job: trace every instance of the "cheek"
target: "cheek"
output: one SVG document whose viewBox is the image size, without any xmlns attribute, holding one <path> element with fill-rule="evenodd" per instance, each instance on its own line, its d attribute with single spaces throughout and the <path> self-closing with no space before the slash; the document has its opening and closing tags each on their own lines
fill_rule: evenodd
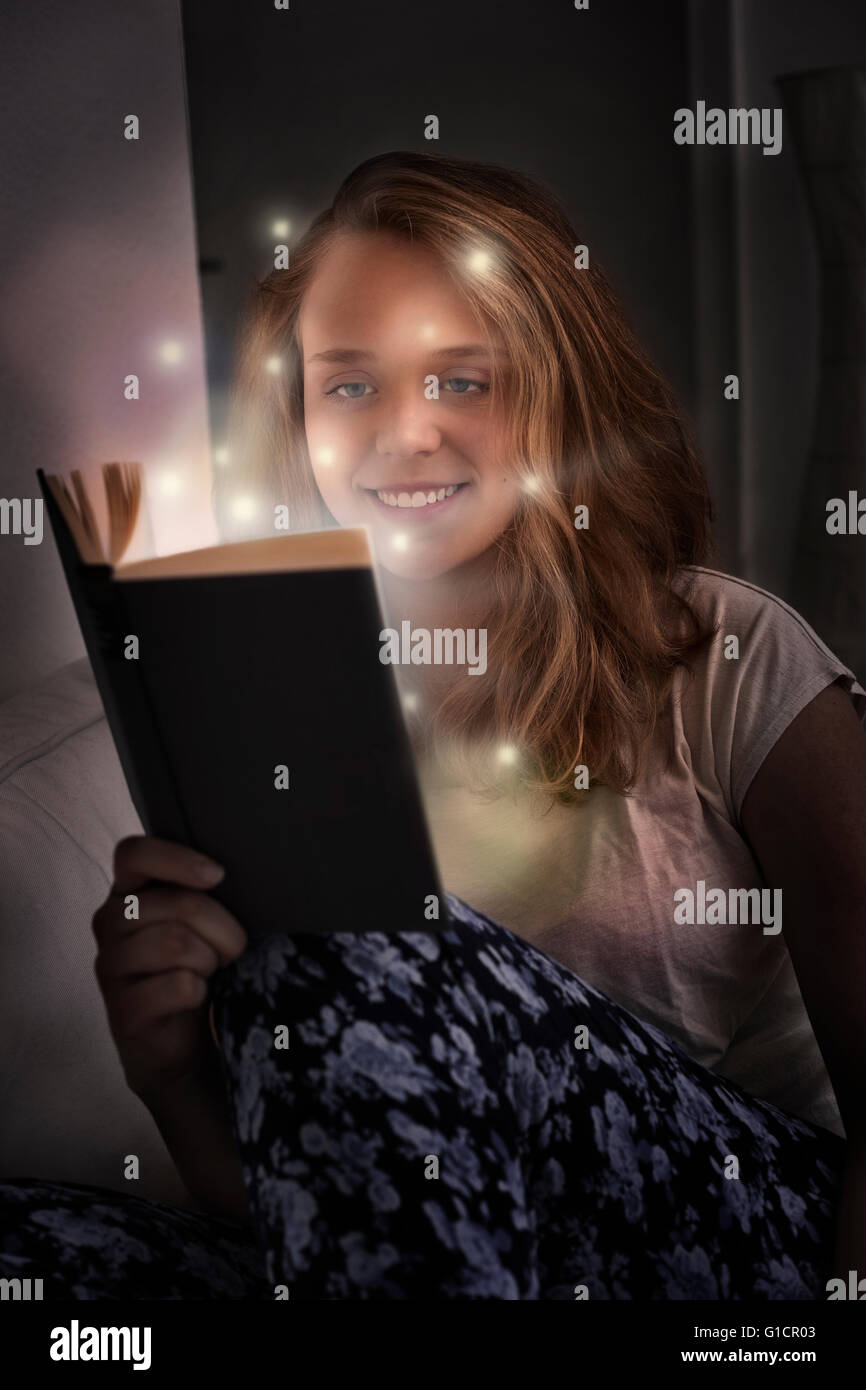
<svg viewBox="0 0 866 1390">
<path fill-rule="evenodd" d="M 491 543 L 501 535 L 508 528 L 518 509 L 520 498 L 518 490 L 509 483 L 503 485 L 500 475 L 496 477 L 495 484 L 495 492 L 489 496 L 481 526 L 482 533 L 487 543 Z"/>
<path fill-rule="evenodd" d="M 334 441 L 340 435 L 339 422 L 332 419 L 332 414 L 316 400 L 310 401 L 308 398 L 305 402 L 305 430 L 311 457 L 314 462 L 318 453 Z"/>
<path fill-rule="evenodd" d="M 337 496 L 350 485 L 351 475 L 359 456 L 359 446 L 349 421 L 339 419 L 335 411 L 324 409 L 315 403 L 310 406 L 305 405 L 305 433 L 311 465 L 315 480 L 326 501 Z"/>
<path fill-rule="evenodd" d="M 501 518 L 514 511 L 519 503 L 521 492 L 516 470 L 512 458 L 512 450 L 504 427 L 492 421 L 489 427 L 479 431 L 475 441 L 472 457 L 480 476 L 487 506 Z"/>
<path fill-rule="evenodd" d="M 501 409 L 492 408 L 480 418 L 467 422 L 462 435 L 466 452 L 486 484 L 500 490 L 509 486 L 507 480 L 514 473 L 511 464 L 513 448 L 509 430 Z"/>
</svg>

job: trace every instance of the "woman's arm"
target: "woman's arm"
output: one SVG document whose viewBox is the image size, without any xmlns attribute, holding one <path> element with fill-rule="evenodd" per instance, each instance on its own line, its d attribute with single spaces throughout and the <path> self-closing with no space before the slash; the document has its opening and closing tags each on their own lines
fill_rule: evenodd
<svg viewBox="0 0 866 1390">
<path fill-rule="evenodd" d="M 193 849 L 153 836 L 128 836 L 115 847 L 113 882 L 105 901 L 92 916 L 98 949 L 94 968 L 106 1006 L 109 1025 L 129 1087 L 151 1111 L 188 1190 L 206 1210 L 250 1223 L 240 1166 L 234 1145 L 228 1097 L 208 1008 L 208 985 L 217 968 L 237 960 L 247 946 L 247 934 L 230 912 L 203 890 L 219 882 L 226 871 Z M 127 916 L 127 906 L 137 904 L 135 916 Z"/>
<path fill-rule="evenodd" d="M 213 1058 L 196 1077 L 185 1077 L 172 1085 L 163 1086 L 152 1094 L 140 1092 L 140 1097 L 151 1113 L 189 1193 L 204 1211 L 230 1219 L 251 1230 L 252 1222 L 233 1134 L 227 1098 L 217 1055 L 214 1051 Z"/>
<path fill-rule="evenodd" d="M 782 735 L 756 774 L 742 805 L 744 831 L 769 886 L 781 889 L 783 930 L 813 1029 L 833 1084 L 848 1139 L 848 1158 L 837 1223 L 834 1276 L 845 1278 L 851 1268 L 866 1278 L 866 951 L 866 734 L 844 689 L 833 684 L 811 701 Z"/>
</svg>

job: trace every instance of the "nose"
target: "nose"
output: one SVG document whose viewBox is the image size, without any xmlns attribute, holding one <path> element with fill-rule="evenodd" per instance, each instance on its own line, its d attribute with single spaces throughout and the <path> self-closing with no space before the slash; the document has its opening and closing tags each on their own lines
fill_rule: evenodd
<svg viewBox="0 0 866 1390">
<path fill-rule="evenodd" d="M 425 399 L 423 390 L 413 383 L 411 388 L 399 394 L 394 394 L 390 401 L 381 404 L 376 436 L 376 449 L 379 456 L 397 459 L 408 459 L 418 455 L 427 455 L 436 452 L 441 444 L 441 432 L 435 422 L 430 403 Z"/>
</svg>

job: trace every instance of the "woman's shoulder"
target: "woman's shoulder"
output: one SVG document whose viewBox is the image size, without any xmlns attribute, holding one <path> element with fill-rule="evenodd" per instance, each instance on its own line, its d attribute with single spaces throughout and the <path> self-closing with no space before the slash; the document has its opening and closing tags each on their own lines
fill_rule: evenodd
<svg viewBox="0 0 866 1390">
<path fill-rule="evenodd" d="M 757 584 L 703 566 L 684 566 L 676 577 L 675 588 L 705 620 L 715 627 L 715 635 L 690 658 L 680 686 L 681 725 L 694 754 L 712 762 L 716 776 L 725 788 L 729 810 L 736 818 L 750 781 L 774 743 L 803 708 L 828 685 L 841 680 L 862 720 L 866 715 L 866 691 L 852 670 L 832 651 L 802 615 L 786 601 Z"/>
<path fill-rule="evenodd" d="M 798 631 L 807 642 L 822 647 L 823 643 L 801 614 L 779 596 L 753 582 L 719 570 L 697 565 L 683 565 L 677 572 L 673 584 L 679 593 L 688 595 L 692 601 L 700 604 L 703 613 L 710 618 L 728 617 L 741 624 L 777 625 L 792 632 Z"/>
<path fill-rule="evenodd" d="M 742 672 L 770 663 L 771 659 L 781 657 L 790 665 L 816 665 L 822 669 L 829 666 L 853 675 L 800 612 L 778 595 L 755 583 L 721 571 L 697 565 L 680 566 L 674 581 L 674 588 L 696 608 L 704 619 L 721 626 L 716 638 L 736 638 L 712 654 L 716 658 L 710 665 L 717 666 L 726 659 L 731 670 Z M 730 665 L 745 660 L 745 665 Z"/>
</svg>

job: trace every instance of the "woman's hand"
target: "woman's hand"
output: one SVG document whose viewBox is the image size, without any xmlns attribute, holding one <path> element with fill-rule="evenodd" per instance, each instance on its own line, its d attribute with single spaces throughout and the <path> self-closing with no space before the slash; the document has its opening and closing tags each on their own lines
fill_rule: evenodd
<svg viewBox="0 0 866 1390">
<path fill-rule="evenodd" d="M 210 1070 L 214 1057 L 207 1012 L 208 980 L 216 969 L 236 959 L 246 947 L 247 935 L 231 913 L 203 890 L 219 883 L 225 871 L 190 848 L 150 836 L 134 836 L 120 841 L 114 852 L 114 881 L 106 900 L 93 916 L 93 929 L 99 947 L 94 969 L 107 1009 L 110 1030 L 119 1054 L 128 1085 L 145 1103 L 169 1091 L 187 1088 Z M 130 917 L 130 894 L 137 898 L 137 917 Z"/>
</svg>

